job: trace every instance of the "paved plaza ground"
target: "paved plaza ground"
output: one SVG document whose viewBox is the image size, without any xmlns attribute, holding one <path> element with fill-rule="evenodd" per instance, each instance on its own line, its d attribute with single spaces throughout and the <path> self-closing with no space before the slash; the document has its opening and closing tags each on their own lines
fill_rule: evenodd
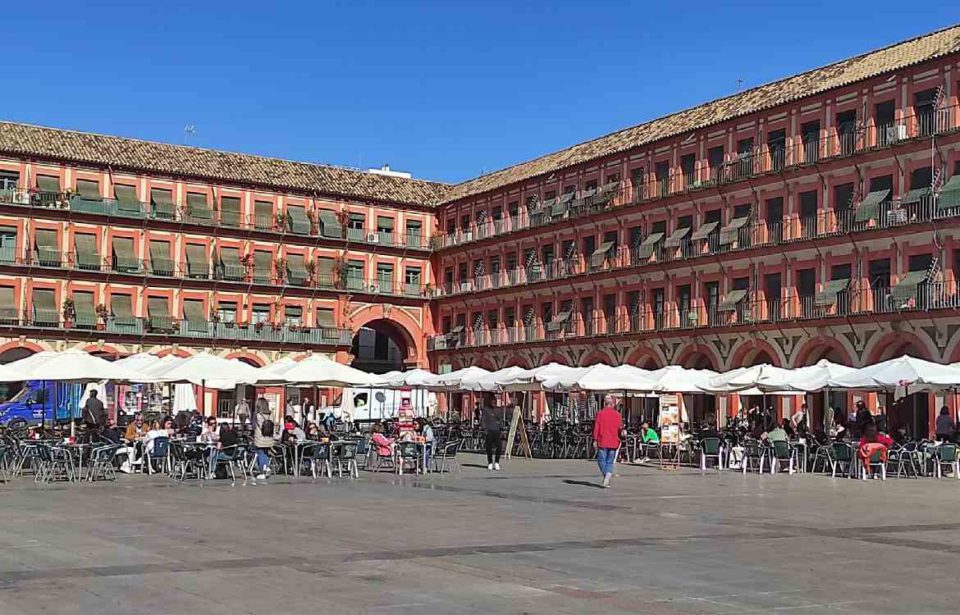
<svg viewBox="0 0 960 615">
<path fill-rule="evenodd" d="M 0 487 L 0 615 L 48 613 L 267 614 L 294 613 L 769 613 L 957 613 L 960 608 L 960 481 L 917 479 L 860 482 L 814 475 L 761 477 L 620 466 L 612 490 L 598 489 L 595 466 L 588 461 L 513 460 L 499 473 L 488 472 L 479 457 L 467 456 L 462 474 L 425 477 L 361 474 L 360 480 L 271 479 L 267 485 L 172 483 L 165 478 L 122 476 L 118 483 L 37 486 L 27 477 Z"/>
</svg>

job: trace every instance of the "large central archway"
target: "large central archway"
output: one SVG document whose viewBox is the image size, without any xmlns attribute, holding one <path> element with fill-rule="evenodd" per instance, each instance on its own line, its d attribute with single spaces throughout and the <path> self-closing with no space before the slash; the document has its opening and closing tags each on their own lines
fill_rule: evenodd
<svg viewBox="0 0 960 615">
<path fill-rule="evenodd" d="M 402 370 L 408 363 L 412 353 L 415 357 L 415 346 L 409 333 L 396 322 L 385 319 L 378 319 L 367 322 L 357 330 L 352 340 L 351 353 L 354 358 L 351 366 L 372 373 L 383 373 L 395 370 Z"/>
</svg>

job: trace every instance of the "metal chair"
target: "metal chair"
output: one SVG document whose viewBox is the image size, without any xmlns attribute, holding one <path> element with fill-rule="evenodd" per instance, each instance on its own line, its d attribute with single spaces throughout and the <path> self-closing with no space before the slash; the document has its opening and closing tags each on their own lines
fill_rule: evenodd
<svg viewBox="0 0 960 615">
<path fill-rule="evenodd" d="M 101 479 L 106 480 L 116 480 L 116 473 L 113 461 L 121 446 L 120 444 L 110 444 L 112 445 L 101 446 L 91 450 L 87 475 L 87 480 L 91 482 Z"/>
<path fill-rule="evenodd" d="M 304 445 L 301 455 L 301 462 L 308 462 L 310 467 L 313 478 L 318 478 L 318 465 L 321 473 L 325 466 L 328 479 L 332 476 L 330 444 L 316 442 Z"/>
<path fill-rule="evenodd" d="M 853 449 L 849 444 L 842 442 L 836 442 L 832 444 L 830 458 L 831 456 L 831 478 L 836 477 L 838 468 L 842 474 L 845 473 L 849 477 L 853 466 Z"/>
<path fill-rule="evenodd" d="M 74 477 L 74 471 L 73 458 L 67 450 L 46 444 L 39 444 L 36 449 L 37 454 L 34 480 L 38 483 L 47 483 L 58 480 L 72 481 Z"/>
<path fill-rule="evenodd" d="M 448 470 L 448 465 L 456 465 L 457 473 L 461 472 L 461 468 L 457 459 L 457 455 L 462 445 L 462 441 L 457 440 L 447 442 L 441 447 L 433 457 L 432 462 L 435 471 L 442 473 Z"/>
<path fill-rule="evenodd" d="M 771 474 L 775 474 L 781 470 L 781 465 L 786 461 L 789 475 L 795 473 L 796 449 L 787 442 L 782 440 L 772 441 Z"/>
<path fill-rule="evenodd" d="M 159 471 L 165 471 L 172 472 L 170 453 L 170 440 L 166 437 L 156 437 L 146 451 L 146 462 L 148 473 L 152 475 L 155 471 L 154 466 L 154 461 L 160 461 L 161 465 Z"/>
<path fill-rule="evenodd" d="M 763 446 L 758 440 L 745 440 L 744 447 L 742 465 L 742 471 L 745 475 L 751 467 L 755 465 L 758 473 L 762 474 L 764 469 L 764 465 L 767 460 L 769 455 L 767 447 Z"/>
<path fill-rule="evenodd" d="M 235 445 L 213 451 L 212 454 L 216 455 L 216 460 L 213 465 L 214 473 L 210 478 L 214 478 L 216 473 L 216 469 L 222 465 L 226 465 L 230 475 L 232 483 L 230 484 L 235 484 L 236 478 L 236 470 L 239 470 L 246 483 L 247 475 L 245 468 L 244 458 L 245 448 L 241 445 Z"/>
<path fill-rule="evenodd" d="M 396 452 L 397 460 L 395 465 L 398 474 L 403 474 L 404 467 L 412 464 L 415 474 L 421 472 L 420 461 L 420 452 L 416 443 L 410 442 L 401 442 L 397 444 Z"/>
<path fill-rule="evenodd" d="M 938 479 L 943 477 L 943 467 L 945 466 L 951 469 L 955 478 L 960 479 L 960 455 L 958 455 L 958 448 L 956 444 L 945 443 L 938 447 L 937 455 L 934 459 L 935 472 Z"/>
<path fill-rule="evenodd" d="M 331 449 L 332 459 L 335 463 L 336 461 L 338 477 L 343 477 L 343 467 L 345 464 L 349 476 L 359 478 L 359 469 L 357 463 L 357 454 L 358 444 L 355 442 L 347 442 L 333 445 Z"/>
</svg>

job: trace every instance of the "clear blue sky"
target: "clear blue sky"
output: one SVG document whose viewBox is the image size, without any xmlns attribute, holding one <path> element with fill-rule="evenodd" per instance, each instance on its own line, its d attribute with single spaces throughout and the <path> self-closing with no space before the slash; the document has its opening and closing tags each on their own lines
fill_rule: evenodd
<svg viewBox="0 0 960 615">
<path fill-rule="evenodd" d="M 423 178 L 458 181 L 736 91 L 739 78 L 749 87 L 959 22 L 960 6 L 955 2 L 830 1 L 786 2 L 661 2 L 563 1 L 407 2 L 388 0 L 276 2 L 65 2 L 10 2 L 4 7 L 0 43 L 5 75 L 0 118 L 167 142 L 182 142 L 185 123 L 197 126 L 190 144 L 309 161 L 368 167 L 386 162 Z"/>
</svg>

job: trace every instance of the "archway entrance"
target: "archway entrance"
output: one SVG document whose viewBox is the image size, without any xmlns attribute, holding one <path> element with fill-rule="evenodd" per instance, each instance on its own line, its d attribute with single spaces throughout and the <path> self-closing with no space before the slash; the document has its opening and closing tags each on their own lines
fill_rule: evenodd
<svg viewBox="0 0 960 615">
<path fill-rule="evenodd" d="M 17 347 L 8 349 L 0 354 L 0 364 L 8 364 L 21 359 L 31 356 L 36 353 L 33 349 L 25 347 Z M 8 400 L 22 389 L 24 383 L 0 383 L 0 400 L 4 401 Z"/>
<path fill-rule="evenodd" d="M 379 374 L 395 370 L 402 370 L 411 358 L 411 352 L 415 352 L 415 347 L 409 333 L 400 325 L 396 322 L 384 319 L 369 321 L 357 331 L 352 341 L 351 354 L 355 357 L 351 366 L 365 371 Z"/>
</svg>

